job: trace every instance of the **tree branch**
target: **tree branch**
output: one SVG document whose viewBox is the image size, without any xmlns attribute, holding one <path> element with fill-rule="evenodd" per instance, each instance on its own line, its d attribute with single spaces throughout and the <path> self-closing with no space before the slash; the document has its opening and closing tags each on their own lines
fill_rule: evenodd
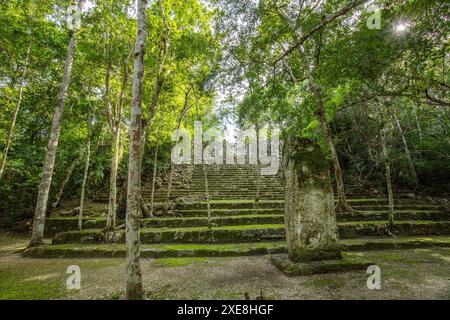
<svg viewBox="0 0 450 320">
<path fill-rule="evenodd" d="M 299 48 L 302 44 L 314 34 L 324 28 L 324 27 L 338 18 L 346 14 L 356 7 L 363 4 L 369 0 L 355 0 L 345 7 L 334 13 L 325 17 L 320 23 L 305 34 L 294 44 L 290 47 L 278 58 L 273 62 L 274 65 L 292 53 L 295 49 Z"/>
</svg>

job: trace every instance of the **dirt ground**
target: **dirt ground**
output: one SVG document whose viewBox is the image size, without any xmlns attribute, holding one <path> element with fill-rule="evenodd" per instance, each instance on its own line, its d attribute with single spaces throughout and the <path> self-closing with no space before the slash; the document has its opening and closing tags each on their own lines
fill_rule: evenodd
<svg viewBox="0 0 450 320">
<path fill-rule="evenodd" d="M 363 252 L 359 253 L 374 262 L 381 268 L 381 290 L 368 290 L 366 283 L 369 276 L 365 271 L 349 272 L 299 277 L 287 277 L 274 267 L 267 256 L 222 258 L 190 258 L 146 259 L 142 261 L 142 270 L 145 290 L 149 299 L 244 299 L 246 293 L 253 299 L 262 294 L 265 299 L 450 299 L 450 249 L 437 248 L 430 249 Z M 36 259 L 22 258 L 16 251 L 25 245 L 27 239 L 23 236 L 12 235 L 2 232 L 0 236 L 0 299 L 119 299 L 123 295 L 125 264 L 125 259 Z M 66 281 L 69 276 L 66 271 L 70 265 L 79 265 L 81 272 L 81 290 L 67 290 Z"/>
</svg>

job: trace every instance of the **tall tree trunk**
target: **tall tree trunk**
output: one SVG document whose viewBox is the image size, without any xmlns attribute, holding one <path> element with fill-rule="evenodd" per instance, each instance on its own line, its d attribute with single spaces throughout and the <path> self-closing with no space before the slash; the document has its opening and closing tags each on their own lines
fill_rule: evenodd
<svg viewBox="0 0 450 320">
<path fill-rule="evenodd" d="M 417 108 L 419 105 L 420 107 L 419 102 L 415 102 L 414 104 L 413 102 L 413 111 L 415 119 L 416 125 L 418 131 L 419 137 L 419 139 L 422 143 L 423 139 L 423 135 L 422 130 L 419 119 L 417 112 Z"/>
<path fill-rule="evenodd" d="M 151 190 L 150 205 L 150 215 L 153 216 L 154 206 L 154 196 L 155 192 L 156 176 L 157 166 L 158 154 L 159 144 L 157 144 L 155 148 L 154 161 L 153 165 L 152 184 Z"/>
<path fill-rule="evenodd" d="M 33 224 L 31 240 L 30 239 L 29 247 L 37 246 L 43 244 L 43 240 L 48 199 L 53 173 L 62 120 L 66 100 L 72 71 L 76 42 L 78 31 L 76 28 L 72 33 L 69 44 L 65 63 L 64 74 L 59 93 L 58 100 L 54 116 L 45 159 L 43 168 L 43 172 L 39 188 L 37 202 Z M 80 13 L 86 0 L 79 0 L 78 5 Z"/>
<path fill-rule="evenodd" d="M 417 175 L 412 159 L 408 144 L 402 128 L 399 120 L 395 112 L 393 110 L 392 114 L 395 124 L 400 134 L 404 149 L 410 173 L 414 181 L 415 187 L 417 190 L 419 186 L 419 181 Z"/>
<path fill-rule="evenodd" d="M 109 99 L 110 91 L 111 64 L 109 61 L 106 66 L 105 89 L 105 101 L 106 111 L 108 118 L 108 122 L 113 135 L 112 154 L 110 176 L 110 186 L 107 222 L 105 232 L 113 231 L 116 227 L 117 207 L 117 186 L 118 168 L 120 160 L 120 141 L 121 137 L 120 128 L 122 117 L 124 100 L 124 96 L 129 78 L 129 68 L 128 63 L 132 52 L 131 50 L 124 63 L 124 74 L 118 100 L 112 109 L 110 98 Z"/>
<path fill-rule="evenodd" d="M 175 167 L 174 163 L 171 160 L 171 165 L 168 180 L 167 190 L 166 199 L 166 204 L 165 208 L 166 212 L 169 208 L 170 200 L 171 195 L 173 178 Z M 178 121 L 177 128 L 177 130 L 175 138 L 175 143 L 178 143 L 180 126 L 181 126 L 181 116 Z"/>
<path fill-rule="evenodd" d="M 162 111 L 161 113 L 161 117 L 158 126 L 157 136 L 155 149 L 153 165 L 152 184 L 151 190 L 150 207 L 150 216 L 153 217 L 154 203 L 154 197 L 156 180 L 157 164 L 158 158 L 159 142 L 161 129 L 163 121 L 163 117 L 164 113 Z"/>
<path fill-rule="evenodd" d="M 355 210 L 348 204 L 345 193 L 345 189 L 343 179 L 343 174 L 339 159 L 332 137 L 332 135 L 325 116 L 325 111 L 320 89 L 315 83 L 311 75 L 309 79 L 310 88 L 317 100 L 317 105 L 316 116 L 319 121 L 322 133 L 330 151 L 333 164 L 336 181 L 336 188 L 338 196 L 338 202 L 336 208 L 336 212 L 354 212 Z"/>
<path fill-rule="evenodd" d="M 181 127 L 181 124 L 183 120 L 190 108 L 190 106 L 188 100 L 189 94 L 191 90 L 190 88 L 185 94 L 184 106 L 178 119 L 177 126 L 177 130 L 175 138 L 176 143 L 178 142 L 179 136 L 179 131 Z M 173 176 L 175 167 L 173 162 L 171 162 L 171 168 L 169 173 L 168 186 L 166 198 L 166 210 L 168 210 L 172 188 Z"/>
<path fill-rule="evenodd" d="M 141 176 L 141 162 L 140 164 L 142 124 L 141 118 L 142 110 L 142 96 L 144 72 L 144 59 L 146 47 L 146 14 L 147 0 L 138 0 L 137 5 L 137 18 L 138 24 L 134 57 L 134 64 L 132 88 L 130 135 L 129 161 L 128 172 L 128 187 L 126 221 L 127 264 L 126 273 L 126 298 L 132 300 L 144 298 L 140 260 L 140 198 Z"/>
<path fill-rule="evenodd" d="M 65 189 L 65 187 L 70 179 L 76 166 L 78 162 L 79 158 L 78 157 L 71 161 L 71 162 L 69 166 L 66 171 L 66 173 L 62 182 L 59 190 L 56 195 L 54 203 L 52 204 L 52 208 L 56 209 L 59 205 L 60 201 Z"/>
<path fill-rule="evenodd" d="M 312 141 L 305 139 L 288 139 L 284 154 L 285 174 L 285 212 L 286 234 L 289 258 L 293 261 L 306 261 L 340 259 L 341 253 L 338 244 L 339 239 L 334 204 L 333 190 L 329 170 L 329 164 L 320 147 Z"/>
<path fill-rule="evenodd" d="M 255 127 L 257 143 L 257 152 L 256 150 L 257 156 L 257 168 L 256 166 L 257 172 L 256 191 L 255 202 L 258 202 L 259 200 L 260 194 L 260 190 L 261 176 L 260 171 L 259 152 L 259 127 L 256 123 Z"/>
<path fill-rule="evenodd" d="M 10 125 L 6 142 L 0 162 L 0 181 L 2 177 L 6 163 L 9 150 L 12 143 L 12 139 L 18 113 L 19 112 L 23 96 L 23 90 L 28 67 L 30 51 L 31 47 L 31 42 L 30 42 L 27 49 L 26 57 L 23 71 L 19 87 L 19 94 L 17 103 L 13 115 Z"/>
<path fill-rule="evenodd" d="M 208 227 L 211 228 L 212 226 L 212 217 L 211 212 L 210 199 L 208 183 L 208 177 L 205 163 L 204 158 L 202 162 L 202 166 L 204 177 L 205 189 L 205 193 L 207 204 L 207 209 Z"/>
<path fill-rule="evenodd" d="M 157 112 L 158 103 L 160 94 L 165 81 L 165 77 L 164 72 L 165 64 L 168 52 L 168 45 L 170 28 L 168 24 L 163 5 L 163 0 L 158 1 L 158 5 L 160 12 L 160 14 L 164 24 L 164 28 L 162 32 L 161 39 L 160 48 L 159 63 L 156 75 L 154 82 L 152 99 L 150 108 L 150 112 L 148 118 L 143 122 L 144 129 L 148 127 L 151 130 L 156 112 Z"/>
<path fill-rule="evenodd" d="M 388 195 L 389 207 L 389 211 L 388 216 L 390 229 L 394 224 L 394 202 L 392 186 L 391 177 L 390 164 L 387 147 L 386 140 L 386 129 L 382 128 L 380 132 L 381 142 L 382 144 L 383 156 L 385 168 L 386 183 Z"/>
<path fill-rule="evenodd" d="M 79 230 L 82 230 L 83 217 L 84 207 L 85 197 L 85 193 L 88 176 L 89 171 L 89 167 L 91 152 L 91 138 L 89 135 L 86 150 L 86 155 L 84 171 L 82 184 L 80 200 L 80 205 L 78 222 L 78 226 Z"/>
<path fill-rule="evenodd" d="M 111 170 L 110 177 L 110 186 L 109 201 L 106 231 L 112 231 L 115 229 L 116 225 L 117 198 L 117 178 L 119 161 L 120 145 L 120 129 L 118 126 L 114 132 L 114 140 L 112 150 Z"/>
</svg>

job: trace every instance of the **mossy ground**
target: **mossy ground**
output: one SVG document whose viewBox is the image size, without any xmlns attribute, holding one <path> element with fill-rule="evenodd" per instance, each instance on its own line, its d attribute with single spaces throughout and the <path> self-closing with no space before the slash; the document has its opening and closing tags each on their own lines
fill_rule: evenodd
<svg viewBox="0 0 450 320">
<path fill-rule="evenodd" d="M 381 269 L 382 290 L 370 290 L 366 288 L 367 275 L 365 271 L 356 271 L 300 277 L 287 277 L 277 270 L 270 262 L 267 256 L 251 257 L 142 259 L 142 268 L 144 284 L 149 299 L 243 299 L 246 292 L 253 298 L 262 292 L 266 299 L 450 299 L 450 248 L 431 248 L 425 249 L 360 252 L 351 253 L 375 262 Z M 31 259 L 22 257 L 12 252 L 27 243 L 27 236 L 3 236 L 0 242 L 0 299 L 119 299 L 123 294 L 125 266 L 125 258 L 97 259 Z M 69 265 L 79 265 L 82 273 L 81 290 L 67 290 L 65 284 L 67 277 L 66 270 Z"/>
</svg>

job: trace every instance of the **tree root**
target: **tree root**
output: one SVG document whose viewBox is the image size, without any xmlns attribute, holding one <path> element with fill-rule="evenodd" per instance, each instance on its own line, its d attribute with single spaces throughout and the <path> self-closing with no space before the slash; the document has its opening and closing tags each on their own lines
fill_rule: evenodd
<svg viewBox="0 0 450 320">
<path fill-rule="evenodd" d="M 350 206 L 346 201 L 343 202 L 339 201 L 335 208 L 335 210 L 337 213 L 348 212 L 355 214 L 359 212 L 358 211 Z"/>
</svg>

